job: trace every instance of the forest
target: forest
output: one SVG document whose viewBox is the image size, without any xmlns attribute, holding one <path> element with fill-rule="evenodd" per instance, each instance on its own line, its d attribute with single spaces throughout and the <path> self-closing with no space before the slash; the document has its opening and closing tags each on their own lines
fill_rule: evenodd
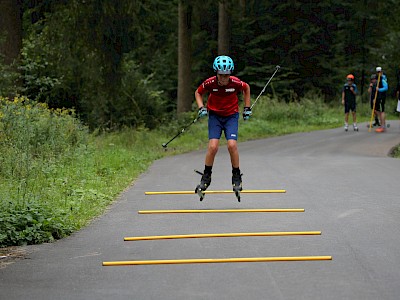
<svg viewBox="0 0 400 300">
<path fill-rule="evenodd" d="M 202 80 L 213 75 L 212 62 L 218 54 L 230 55 L 235 63 L 235 75 L 250 84 L 254 98 L 259 93 L 277 65 L 282 68 L 266 92 L 282 101 L 297 101 L 308 93 L 318 94 L 328 103 L 339 103 L 341 89 L 346 75 L 352 72 L 361 95 L 361 101 L 366 101 L 366 89 L 370 76 L 379 64 L 388 76 L 389 88 L 393 92 L 399 79 L 400 53 L 400 7 L 395 0 L 380 1 L 358 0 L 346 2 L 335 0 L 291 0 L 285 1 L 231 0 L 211 1 L 175 0 L 171 1 L 149 0 L 136 1 L 132 0 L 0 0 L 0 96 L 12 98 L 17 95 L 23 95 L 34 101 L 43 102 L 52 108 L 73 109 L 81 120 L 92 129 L 157 128 L 182 113 L 195 110 L 193 92 Z"/>
</svg>

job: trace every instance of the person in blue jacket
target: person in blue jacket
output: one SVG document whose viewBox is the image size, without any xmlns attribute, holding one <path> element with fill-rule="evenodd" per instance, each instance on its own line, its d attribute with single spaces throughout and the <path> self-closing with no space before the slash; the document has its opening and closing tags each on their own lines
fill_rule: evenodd
<svg viewBox="0 0 400 300">
<path fill-rule="evenodd" d="M 386 75 L 383 72 L 381 67 L 376 67 L 377 79 L 378 77 L 379 85 L 377 86 L 377 90 L 378 90 L 375 104 L 375 108 L 376 114 L 377 114 L 380 121 L 381 126 L 376 129 L 375 131 L 379 133 L 384 132 L 386 129 L 386 123 L 385 106 L 386 96 L 388 89 L 388 84 Z"/>
</svg>

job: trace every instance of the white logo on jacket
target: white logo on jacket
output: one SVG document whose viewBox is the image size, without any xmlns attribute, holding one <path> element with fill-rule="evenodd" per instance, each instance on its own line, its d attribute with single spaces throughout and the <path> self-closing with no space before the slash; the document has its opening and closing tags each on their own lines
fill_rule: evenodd
<svg viewBox="0 0 400 300">
<path fill-rule="evenodd" d="M 235 90 L 235 88 L 228 88 L 230 89 L 225 89 L 225 92 L 234 92 Z"/>
</svg>

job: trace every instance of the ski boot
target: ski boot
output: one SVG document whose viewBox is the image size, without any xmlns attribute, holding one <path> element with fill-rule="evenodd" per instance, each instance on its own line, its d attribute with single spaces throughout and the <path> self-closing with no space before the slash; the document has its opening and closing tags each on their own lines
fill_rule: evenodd
<svg viewBox="0 0 400 300">
<path fill-rule="evenodd" d="M 375 123 L 371 126 L 376 127 L 380 127 L 381 126 L 379 121 L 376 117 L 375 119 Z"/>
<path fill-rule="evenodd" d="M 196 170 L 195 171 L 195 172 L 201 175 L 202 175 L 202 177 L 200 183 L 195 189 L 195 193 L 197 193 L 200 198 L 200 202 L 201 201 L 203 200 L 205 195 L 204 191 L 208 188 L 211 182 L 211 173 L 202 173 Z"/>
<path fill-rule="evenodd" d="M 348 130 L 348 124 L 345 124 L 344 129 L 347 133 Z"/>
<path fill-rule="evenodd" d="M 386 130 L 384 126 L 381 126 L 375 130 L 375 132 L 380 133 L 385 132 L 385 130 Z"/>
<path fill-rule="evenodd" d="M 233 173 L 232 176 L 232 182 L 233 190 L 238 201 L 239 203 L 241 199 L 240 196 L 240 191 L 242 191 L 242 175 L 239 171 L 239 173 Z"/>
<path fill-rule="evenodd" d="M 353 126 L 354 131 L 358 131 L 359 130 L 356 123 L 354 123 Z"/>
</svg>

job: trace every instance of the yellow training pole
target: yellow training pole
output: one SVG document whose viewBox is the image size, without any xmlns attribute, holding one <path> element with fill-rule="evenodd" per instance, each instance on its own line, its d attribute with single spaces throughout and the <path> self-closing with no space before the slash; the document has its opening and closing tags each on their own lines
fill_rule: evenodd
<svg viewBox="0 0 400 300">
<path fill-rule="evenodd" d="M 103 266 L 116 266 L 139 265 L 149 265 L 172 264 L 184 264 L 207 263 L 228 263 L 251 262 L 266 262 L 289 261 L 307 261 L 328 260 L 332 260 L 332 256 L 301 256 L 297 257 L 262 257 L 240 258 L 199 259 L 189 259 L 167 260 L 154 260 L 132 261 L 117 261 L 103 262 Z"/>
<path fill-rule="evenodd" d="M 145 192 L 145 195 L 159 195 L 178 194 L 195 194 L 195 192 L 193 191 L 149 191 Z M 281 190 L 277 189 L 279 190 L 244 190 L 240 192 L 241 194 L 252 193 L 286 193 L 286 190 Z M 207 191 L 207 190 L 203 192 L 206 194 L 230 194 L 234 192 L 231 190 L 219 190 L 211 191 L 213 190 Z"/>
<path fill-rule="evenodd" d="M 228 237 L 243 237 L 256 236 L 254 237 L 261 236 L 285 236 L 308 235 L 321 235 L 321 231 L 304 231 L 302 232 L 255 232 L 233 233 L 224 233 L 202 234 L 197 234 L 175 235 L 152 236 L 130 237 L 125 237 L 123 241 L 135 241 L 150 240 L 173 239 L 199 238 L 205 238 Z"/>
<path fill-rule="evenodd" d="M 303 212 L 306 210 L 302 209 L 200 209 L 198 210 L 146 210 L 138 211 L 139 214 L 158 214 L 179 213 L 245 213 L 272 212 Z"/>
<path fill-rule="evenodd" d="M 372 127 L 372 123 L 375 111 L 375 106 L 378 93 L 380 80 L 381 74 L 381 72 L 379 72 L 378 77 L 376 88 L 373 104 L 373 107 L 370 121 L 370 125 L 368 131 L 369 132 L 370 132 Z"/>
</svg>

